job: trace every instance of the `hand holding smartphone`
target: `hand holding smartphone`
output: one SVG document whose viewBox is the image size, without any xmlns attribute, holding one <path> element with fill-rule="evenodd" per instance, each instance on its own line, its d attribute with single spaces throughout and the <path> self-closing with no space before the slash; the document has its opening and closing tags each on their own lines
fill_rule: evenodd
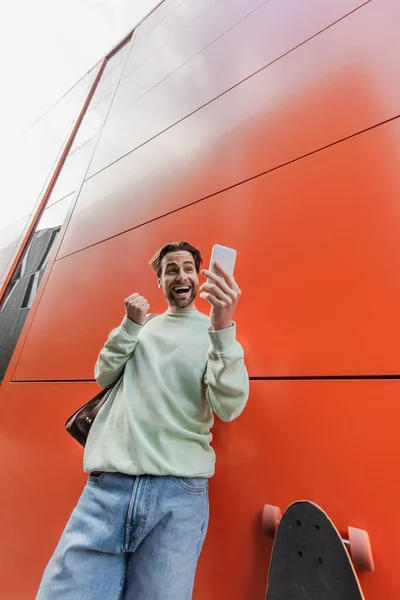
<svg viewBox="0 0 400 600">
<path fill-rule="evenodd" d="M 202 273 L 208 280 L 200 288 L 201 292 L 200 297 L 204 299 L 210 303 L 211 307 L 210 317 L 212 330 L 218 331 L 232 327 L 233 321 L 233 315 L 240 296 L 241 292 L 233 276 L 236 258 L 236 250 L 219 245 L 214 245 L 212 252 L 209 270 L 203 270 Z M 220 274 L 214 266 L 217 262 L 227 273 L 226 277 Z"/>
</svg>

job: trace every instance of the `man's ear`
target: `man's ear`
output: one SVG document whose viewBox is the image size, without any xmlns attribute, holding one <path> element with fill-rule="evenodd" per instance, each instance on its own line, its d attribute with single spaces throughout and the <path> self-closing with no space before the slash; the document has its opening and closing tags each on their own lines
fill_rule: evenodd
<svg viewBox="0 0 400 600">
<path fill-rule="evenodd" d="M 162 280 L 158 279 L 158 287 L 161 288 L 162 286 L 161 281 Z"/>
</svg>

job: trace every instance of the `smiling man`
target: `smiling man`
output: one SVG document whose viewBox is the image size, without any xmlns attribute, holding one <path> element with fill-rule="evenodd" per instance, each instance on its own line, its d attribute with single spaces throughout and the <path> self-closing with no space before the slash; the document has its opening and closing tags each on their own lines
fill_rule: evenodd
<svg viewBox="0 0 400 600">
<path fill-rule="evenodd" d="M 210 317 L 200 313 L 194 304 L 199 284 L 198 276 L 202 260 L 198 250 L 186 242 L 167 244 L 157 252 L 151 263 L 168 304 L 167 311 L 144 324 L 150 307 L 145 297 L 136 293 L 125 300 L 125 316 L 120 326 L 111 333 L 99 356 L 95 369 L 96 380 L 103 388 L 118 382 L 93 424 L 85 449 L 84 467 L 90 474 L 87 484 L 45 572 L 37 599 L 92 600 L 190 600 L 198 558 L 206 535 L 208 520 L 208 480 L 214 473 L 215 455 L 210 443 L 214 412 L 224 421 L 231 421 L 242 412 L 248 397 L 249 383 L 241 346 L 236 340 L 236 327 L 232 318 L 241 293 L 236 281 L 220 266 L 216 265 L 217 276 L 208 271 L 201 271 L 207 280 L 201 287 L 200 296 L 211 304 Z"/>
</svg>

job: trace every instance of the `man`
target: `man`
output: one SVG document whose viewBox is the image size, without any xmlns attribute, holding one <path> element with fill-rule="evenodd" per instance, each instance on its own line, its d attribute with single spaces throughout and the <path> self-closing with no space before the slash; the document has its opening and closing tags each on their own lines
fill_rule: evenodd
<svg viewBox="0 0 400 600">
<path fill-rule="evenodd" d="M 111 333 L 99 356 L 95 369 L 96 380 L 103 388 L 118 381 L 93 423 L 85 449 L 84 468 L 90 475 L 87 484 L 45 572 L 36 600 L 191 600 L 197 561 L 205 538 L 208 521 L 208 480 L 214 473 L 215 454 L 210 444 L 214 413 L 229 422 L 239 415 L 247 402 L 249 385 L 241 347 L 235 338 L 234 311 L 241 293 L 235 280 L 217 263 L 216 269 L 220 277 L 208 271 L 201 272 L 208 279 L 201 287 L 200 296 L 211 304 L 210 318 L 196 310 L 194 302 L 199 286 L 198 276 L 202 259 L 198 250 L 186 242 L 165 245 L 150 262 L 157 275 L 158 283 L 168 302 L 168 310 L 144 324 L 150 306 L 145 298 L 136 293 L 125 300 L 125 316 L 120 326 Z"/>
</svg>

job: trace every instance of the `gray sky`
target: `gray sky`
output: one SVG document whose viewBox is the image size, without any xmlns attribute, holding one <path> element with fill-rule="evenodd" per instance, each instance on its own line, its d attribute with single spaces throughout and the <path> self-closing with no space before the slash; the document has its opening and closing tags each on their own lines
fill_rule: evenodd
<svg viewBox="0 0 400 600">
<path fill-rule="evenodd" d="M 7 229 L 29 214 L 37 198 L 32 192 L 30 168 L 35 179 L 35 162 L 29 159 L 31 155 L 23 152 L 27 138 L 21 139 L 22 134 L 122 39 L 161 0 L 6 0 L 7 7 L 1 9 L 0 16 L 0 180 L 1 184 L 0 207 L 0 244 L 8 244 L 3 235 L 14 235 L 13 229 Z M 37 157 L 42 150 L 37 147 Z"/>
<path fill-rule="evenodd" d="M 1 80 L 0 111 L 0 155 L 7 152 L 7 146 L 14 143 L 26 129 L 117 43 L 146 14 L 157 4 L 160 0 L 6 0 L 0 12 L 0 66 Z"/>
</svg>

